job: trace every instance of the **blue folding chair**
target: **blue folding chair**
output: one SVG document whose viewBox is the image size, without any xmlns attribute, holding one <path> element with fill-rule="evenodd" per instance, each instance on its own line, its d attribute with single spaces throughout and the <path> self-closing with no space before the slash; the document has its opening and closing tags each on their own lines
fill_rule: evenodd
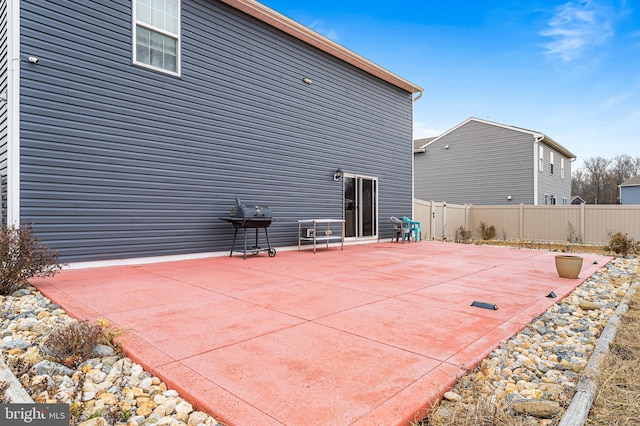
<svg viewBox="0 0 640 426">
<path fill-rule="evenodd" d="M 414 241 L 421 241 L 421 222 L 412 220 L 405 216 L 404 218 L 403 216 L 403 222 L 408 225 L 408 232 L 410 236 L 413 232 Z"/>
</svg>

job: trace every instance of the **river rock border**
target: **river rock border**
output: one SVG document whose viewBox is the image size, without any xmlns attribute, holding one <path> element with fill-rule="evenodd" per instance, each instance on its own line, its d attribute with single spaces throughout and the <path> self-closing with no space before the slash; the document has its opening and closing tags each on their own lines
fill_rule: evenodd
<svg viewBox="0 0 640 426">
<path fill-rule="evenodd" d="M 100 345 L 94 350 L 95 357 L 83 363 L 75 370 L 44 360 L 39 352 L 39 346 L 50 330 L 75 320 L 68 316 L 60 306 L 52 303 L 31 285 L 8 296 L 0 296 L 1 329 L 0 338 L 1 361 L 29 367 L 28 372 L 22 371 L 18 378 L 20 384 L 32 393 L 26 397 L 42 403 L 69 403 L 77 424 L 84 426 L 103 426 L 108 424 L 174 426 L 208 426 L 221 424 L 211 416 L 196 410 L 174 390 L 127 357 L 121 357 L 110 347 Z M 502 404 L 507 404 L 514 413 L 529 418 L 529 423 L 543 426 L 557 424 L 567 405 L 562 403 L 563 396 L 575 394 L 578 381 L 607 323 L 633 283 L 637 285 L 638 258 L 616 258 L 589 278 L 568 296 L 537 318 L 516 336 L 502 343 L 470 373 L 459 379 L 455 387 L 447 392 L 440 406 L 446 408 L 448 404 L 473 404 L 473 401 L 463 400 L 463 388 L 473 381 L 482 384 L 483 391 Z M 0 365 L 0 381 L 12 374 Z M 14 383 L 8 396 L 20 394 Z"/>
<path fill-rule="evenodd" d="M 72 424 L 84 426 L 103 426 L 117 424 L 132 426 L 152 425 L 161 426 L 212 426 L 221 424 L 217 420 L 203 412 L 195 410 L 192 405 L 158 378 L 145 371 L 141 365 L 119 355 L 110 346 L 98 345 L 93 352 L 94 357 L 84 362 L 75 370 L 43 359 L 38 348 L 50 331 L 76 320 L 69 317 L 59 305 L 54 304 L 32 286 L 14 292 L 11 296 L 0 296 L 1 333 L 0 338 L 0 379 L 11 384 L 4 397 L 11 402 L 68 403 L 74 420 Z M 19 369 L 17 380 L 6 364 Z"/>
<path fill-rule="evenodd" d="M 472 371 L 458 380 L 453 388 L 444 395 L 444 399 L 434 411 L 441 422 L 455 412 L 474 410 L 480 398 L 485 398 L 497 409 L 504 409 L 509 413 L 526 421 L 527 425 L 549 426 L 557 424 L 562 418 L 573 397 L 584 398 L 583 394 L 577 394 L 579 380 L 586 375 L 593 375 L 593 367 L 584 370 L 601 337 L 605 337 L 605 328 L 611 318 L 616 318 L 616 308 L 626 296 L 629 289 L 638 285 L 638 258 L 619 258 L 614 259 L 590 277 L 567 297 L 554 305 L 524 328 L 519 334 L 501 344 Z M 468 390 L 472 384 L 478 398 L 470 399 Z M 584 424 L 584 419 L 582 423 L 574 421 L 562 425 L 573 425 Z M 606 335 L 615 334 L 615 323 Z M 586 419 L 584 403 L 580 415 Z M 577 413 L 571 410 L 568 417 L 574 417 Z M 590 381 L 589 385 L 593 391 L 594 383 Z M 603 341 L 599 347 L 609 344 Z"/>
</svg>

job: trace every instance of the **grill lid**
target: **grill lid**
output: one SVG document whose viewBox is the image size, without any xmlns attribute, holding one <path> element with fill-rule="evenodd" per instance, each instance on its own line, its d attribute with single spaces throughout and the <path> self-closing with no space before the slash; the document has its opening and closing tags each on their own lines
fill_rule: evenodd
<svg viewBox="0 0 640 426">
<path fill-rule="evenodd" d="M 235 218 L 261 218 L 268 219 L 272 218 L 271 208 L 267 206 L 257 205 L 247 205 L 241 204 L 239 199 L 236 197 L 236 205 L 232 208 L 230 213 L 230 217 Z"/>
</svg>

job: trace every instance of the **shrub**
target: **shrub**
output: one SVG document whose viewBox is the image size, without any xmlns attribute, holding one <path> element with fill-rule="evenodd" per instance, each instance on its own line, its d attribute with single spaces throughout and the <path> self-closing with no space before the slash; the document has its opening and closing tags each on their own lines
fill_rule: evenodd
<svg viewBox="0 0 640 426">
<path fill-rule="evenodd" d="M 494 239 L 496 235 L 496 231 L 495 226 L 491 225 L 489 226 L 484 223 L 485 222 L 480 222 L 480 225 L 478 231 L 481 235 L 483 240 L 490 240 Z"/>
<path fill-rule="evenodd" d="M 91 358 L 93 349 L 99 344 L 114 346 L 112 339 L 114 334 L 109 330 L 103 327 L 102 323 L 91 324 L 87 321 L 75 321 L 71 323 L 54 330 L 49 334 L 40 347 L 40 352 L 46 359 L 66 366 L 70 368 L 76 368 L 83 362 Z"/>
<path fill-rule="evenodd" d="M 572 243 L 576 243 L 581 244 L 582 242 L 582 237 L 581 235 L 572 223 L 571 221 L 568 221 L 567 230 L 567 242 Z"/>
<path fill-rule="evenodd" d="M 604 248 L 607 250 L 625 256 L 636 253 L 640 250 L 639 243 L 634 242 L 633 238 L 629 237 L 627 233 L 609 231 L 609 235 L 610 239 L 609 244 Z"/>
<path fill-rule="evenodd" d="M 470 241 L 471 237 L 471 231 L 468 230 L 461 225 L 460 227 L 456 229 L 456 242 L 461 243 L 467 243 Z"/>
<path fill-rule="evenodd" d="M 7 295 L 27 285 L 30 278 L 51 276 L 61 269 L 61 265 L 57 261 L 58 253 L 48 248 L 33 236 L 33 229 L 31 225 L 24 225 L 19 228 L 3 226 L 0 232 L 0 295 Z"/>
</svg>

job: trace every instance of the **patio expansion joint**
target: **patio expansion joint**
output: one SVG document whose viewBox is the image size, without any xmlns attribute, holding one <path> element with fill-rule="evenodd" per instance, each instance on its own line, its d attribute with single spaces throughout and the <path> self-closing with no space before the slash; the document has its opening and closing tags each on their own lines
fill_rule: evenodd
<svg viewBox="0 0 640 426">
<path fill-rule="evenodd" d="M 271 411 L 270 408 L 258 403 L 257 406 L 263 407 L 261 409 L 248 402 L 246 397 L 256 405 L 256 401 L 234 387 L 230 386 L 228 382 L 222 381 L 222 385 L 217 383 L 218 377 L 211 375 L 207 377 L 199 375 L 206 373 L 206 365 L 201 362 L 195 362 L 192 358 L 208 353 L 229 348 L 235 345 L 241 345 L 246 342 L 261 338 L 267 340 L 271 338 L 266 336 L 297 327 L 305 328 L 312 324 L 316 327 L 320 326 L 326 330 L 330 330 L 330 332 L 325 331 L 324 335 L 333 337 L 334 334 L 340 333 L 345 339 L 358 338 L 365 346 L 369 345 L 365 342 L 370 342 L 380 348 L 383 354 L 390 354 L 396 351 L 399 355 L 423 365 L 419 370 L 415 370 L 415 374 L 407 378 L 407 383 L 414 386 L 418 385 L 418 388 L 424 389 L 427 383 L 432 383 L 431 377 L 444 377 L 443 369 L 453 378 L 454 372 L 458 378 L 464 375 L 465 365 L 469 367 L 471 361 L 465 363 L 463 355 L 469 355 L 475 360 L 474 354 L 494 350 L 486 346 L 488 344 L 495 344 L 497 348 L 501 344 L 494 341 L 501 338 L 501 342 L 509 339 L 506 335 L 510 334 L 512 329 L 526 326 L 525 319 L 526 315 L 522 315 L 522 311 L 527 309 L 527 307 L 517 310 L 514 314 L 517 318 L 511 317 L 508 319 L 503 319 L 489 330 L 485 329 L 483 335 L 475 335 L 471 342 L 473 346 L 467 350 L 467 354 L 460 354 L 461 350 L 458 350 L 455 355 L 449 356 L 451 348 L 443 352 L 437 352 L 425 351 L 430 342 L 426 341 L 424 344 L 420 341 L 415 342 L 415 346 L 404 344 L 412 341 L 408 341 L 403 344 L 402 339 L 388 339 L 382 334 L 372 335 L 366 331 L 372 328 L 370 322 L 372 321 L 364 321 L 361 328 L 348 327 L 353 331 L 350 332 L 340 328 L 345 325 L 340 323 L 339 318 L 327 322 L 326 318 L 338 314 L 353 311 L 352 313 L 359 314 L 355 310 L 362 307 L 373 306 L 377 303 L 380 303 L 382 308 L 389 307 L 383 304 L 391 300 L 397 300 L 405 302 L 412 302 L 403 299 L 407 295 L 424 288 L 428 288 L 434 285 L 447 283 L 467 277 L 467 281 L 473 279 L 474 273 L 468 273 L 450 280 L 434 282 L 424 283 L 424 287 L 418 288 L 411 290 L 405 291 L 408 285 L 423 285 L 420 280 L 416 281 L 416 277 L 411 277 L 405 274 L 405 270 L 398 268 L 404 272 L 400 274 L 380 273 L 380 282 L 375 285 L 387 286 L 381 292 L 373 293 L 368 290 L 376 286 L 370 286 L 365 289 L 358 289 L 351 287 L 347 287 L 335 286 L 335 284 L 328 284 L 319 280 L 314 280 L 312 275 L 310 281 L 300 277 L 300 275 L 309 279 L 309 276 L 300 274 L 299 276 L 285 275 L 274 273 L 269 266 L 280 267 L 272 262 L 268 264 L 265 262 L 261 263 L 248 261 L 252 264 L 250 267 L 242 266 L 242 260 L 236 262 L 221 262 L 220 271 L 227 267 L 235 271 L 245 271 L 245 273 L 238 273 L 238 277 L 249 279 L 245 286 L 236 285 L 228 287 L 232 289 L 224 293 L 215 290 L 220 290 L 220 286 L 217 286 L 216 267 L 209 269 L 209 264 L 181 276 L 177 276 L 177 279 L 164 276 L 162 272 L 154 274 L 151 270 L 149 276 L 152 281 L 154 277 L 162 278 L 162 280 L 158 279 L 159 283 L 165 280 L 172 280 L 182 286 L 206 290 L 205 296 L 210 294 L 212 298 L 216 295 L 221 295 L 224 299 L 229 300 L 241 301 L 244 304 L 236 311 L 243 313 L 259 308 L 271 311 L 272 315 L 267 313 L 268 317 L 273 317 L 275 312 L 284 316 L 289 316 L 290 320 L 278 325 L 269 325 L 278 328 L 268 331 L 263 327 L 259 335 L 253 335 L 250 337 L 246 335 L 237 336 L 237 341 L 230 342 L 230 340 L 220 341 L 215 348 L 213 343 L 207 348 L 201 346 L 196 348 L 190 353 L 185 350 L 180 350 L 180 356 L 170 350 L 168 352 L 174 353 L 174 356 L 159 356 L 162 354 L 151 354 L 150 359 L 147 360 L 151 366 L 147 367 L 156 374 L 161 377 L 160 371 L 164 372 L 166 375 L 180 383 L 186 384 L 186 390 L 189 390 L 189 386 L 193 385 L 200 390 L 200 386 L 196 383 L 200 378 L 206 383 L 206 387 L 214 388 L 214 386 L 219 389 L 214 392 L 223 392 L 237 399 L 241 405 L 246 404 L 256 410 L 256 413 L 262 413 L 266 423 L 272 424 L 270 419 L 279 424 L 281 423 L 277 419 L 278 415 Z M 257 291 L 258 297 L 256 298 L 256 293 L 239 293 L 244 290 L 252 290 L 251 285 L 255 284 L 250 280 L 255 276 L 259 277 L 263 275 L 266 281 L 259 283 L 264 285 L 268 292 L 269 288 L 273 288 L 273 282 L 285 281 L 285 280 L 293 282 L 304 291 L 307 286 L 306 283 L 310 282 L 309 287 L 317 284 L 318 288 L 314 290 L 322 289 L 319 285 L 330 285 L 336 287 L 345 288 L 350 290 L 377 296 L 376 300 L 372 300 L 365 302 L 356 295 L 355 299 L 348 299 L 354 296 L 348 292 L 338 292 L 337 294 L 348 296 L 343 304 L 335 304 L 335 296 L 330 296 L 326 304 L 320 304 L 309 309 L 299 309 L 302 307 L 297 305 L 297 309 L 290 310 L 297 315 L 285 312 L 281 310 L 284 305 L 295 306 L 295 300 L 290 302 L 279 297 L 273 299 L 278 308 L 264 306 L 246 299 L 241 299 L 236 296 L 240 295 L 244 296 L 248 299 L 259 300 L 263 301 L 264 299 Z M 478 268 L 475 274 L 483 272 L 490 276 L 492 271 L 500 272 L 495 269 L 505 268 L 505 265 L 509 265 L 515 263 L 519 263 L 522 268 L 527 269 L 527 261 L 521 258 L 519 262 L 512 253 L 512 261 L 491 267 L 486 267 L 487 264 L 482 261 L 477 261 L 469 267 Z M 401 393 L 394 390 L 381 396 L 385 399 L 378 400 L 375 405 L 372 405 L 373 411 L 377 410 L 384 411 L 387 402 Z M 151 351 L 158 350 L 157 346 L 152 344 L 143 338 L 144 334 L 142 333 L 136 335 L 142 344 L 138 346 L 133 341 L 130 347 L 134 352 L 145 347 Z M 407 280 L 413 280 L 412 283 L 399 283 L 404 285 L 398 285 L 397 289 L 402 293 L 389 296 L 388 289 L 397 284 L 404 279 L 398 276 L 407 276 Z M 210 284 L 210 288 L 203 287 L 199 285 L 189 283 L 191 277 L 197 277 L 197 274 L 202 274 L 201 282 L 205 284 Z M 454 273 L 466 272 L 466 268 L 456 268 L 455 264 L 448 268 L 443 268 L 443 274 L 450 270 Z M 542 305 L 539 301 L 544 299 L 544 295 L 540 295 L 539 298 L 534 295 L 537 308 L 529 308 L 531 313 L 535 313 L 539 306 Z M 50 287 L 51 291 L 55 293 L 65 293 L 65 297 L 74 292 L 68 293 L 64 291 L 65 285 L 60 288 L 54 287 Z M 398 333 L 399 337 L 404 333 L 411 333 L 413 327 L 405 325 Z M 196 400 L 204 401 L 198 391 L 192 389 L 191 396 Z M 559 283 L 557 288 L 563 288 L 566 286 L 560 281 L 549 280 L 550 277 L 546 275 L 541 279 Z M 187 375 L 185 382 L 180 382 L 180 378 L 178 374 L 181 370 Z M 166 288 L 168 288 L 170 295 L 174 292 L 174 284 L 168 282 Z M 212 359 L 220 359 L 220 356 L 225 355 L 227 352 L 220 352 L 212 356 Z M 480 312 L 480 314 L 490 315 L 492 311 L 482 311 L 471 314 L 477 317 Z M 348 266 L 344 266 L 344 273 L 353 275 L 353 271 Z M 239 346 L 228 352 L 233 353 L 242 352 L 243 347 Z M 183 294 L 190 300 L 194 299 L 191 295 L 195 290 L 189 290 L 191 292 Z M 82 312 L 88 306 L 82 303 L 77 312 Z M 534 258 L 539 256 L 539 252 L 532 252 L 529 258 Z M 376 280 L 377 275 L 367 274 L 368 279 Z M 68 298 L 74 303 L 81 303 L 78 301 L 84 299 Z M 229 274 L 227 279 L 237 281 L 233 274 Z M 495 280 L 501 280 L 503 274 L 497 273 Z M 92 312 L 96 309 L 100 310 L 104 303 L 100 303 L 98 307 L 90 310 Z M 257 345 L 251 343 L 247 346 L 256 347 L 264 347 L 264 345 Z M 503 325 L 501 330 L 496 334 L 496 329 L 501 327 L 501 324 L 510 324 L 506 326 Z M 308 318 L 301 318 L 299 315 L 306 312 Z M 499 259 L 495 260 L 496 256 L 487 257 L 492 261 L 499 261 Z M 422 266 L 426 271 L 431 266 L 426 264 Z M 97 280 L 101 283 L 105 282 L 104 277 L 101 277 Z M 546 260 L 553 262 L 553 258 L 547 255 Z M 357 418 L 353 423 L 362 423 L 361 416 L 359 421 Z M 461 307 L 466 301 L 467 297 L 464 297 L 461 303 Z M 461 256 L 462 262 L 470 257 Z M 370 271 L 370 264 L 368 261 L 369 269 L 364 268 L 363 271 Z M 275 281 L 267 281 L 267 276 L 269 276 Z M 450 345 L 445 336 L 444 340 L 446 345 Z M 298 260 L 293 258 L 290 260 L 296 264 Z M 323 294 L 319 292 L 318 298 L 322 299 Z M 347 307 L 350 302 L 357 306 Z M 221 413 L 220 419 L 224 421 L 224 414 Z M 429 252 L 425 251 L 424 256 L 429 256 Z M 197 361 L 207 360 L 206 356 Z M 154 287 L 149 287 L 150 291 L 154 292 Z M 287 331 L 286 335 L 292 335 L 291 331 Z M 393 313 L 388 309 L 386 315 Z M 404 336 L 407 340 L 413 336 Z M 433 372 L 433 376 L 428 376 L 429 372 Z M 319 268 L 320 273 L 326 269 Z M 224 386 L 230 387 L 234 392 L 231 391 Z M 234 308 L 238 306 L 235 302 L 233 304 Z M 403 311 L 399 311 L 398 315 L 402 315 Z M 358 333 L 362 333 L 370 337 L 366 337 Z M 365 310 L 374 309 L 378 308 L 365 308 Z M 292 269 L 288 269 L 284 272 L 290 272 Z M 192 283 L 197 283 L 197 280 L 193 280 Z M 325 314 L 332 309 L 336 310 Z M 201 330 L 204 332 L 209 332 L 209 330 Z M 103 310 L 99 312 L 111 312 Z M 281 338 L 278 342 L 284 342 Z M 130 284 L 124 282 L 125 286 Z M 352 317 L 346 315 L 347 319 Z M 266 301 L 261 303 L 269 304 Z M 323 322 L 332 325 L 325 325 Z M 265 265 L 261 269 L 260 265 Z M 299 264 L 295 267 L 299 269 Z M 401 309 L 404 305 L 399 305 Z M 331 344 L 331 339 L 327 341 Z M 212 403 L 212 407 L 217 404 Z M 329 291 L 328 286 L 325 290 Z M 459 309 L 456 313 L 463 310 Z M 203 365 L 204 370 L 200 369 Z M 252 271 L 248 274 L 246 271 Z M 128 279 L 123 281 L 132 281 Z M 421 363 L 420 360 L 426 360 Z M 471 303 L 471 299 L 467 302 Z M 438 307 L 442 308 L 442 304 Z M 410 315 L 409 311 L 406 315 Z M 247 318 L 255 318 L 250 316 Z M 196 354 L 193 352 L 201 352 Z M 363 279 L 359 276 L 358 279 Z M 488 338 L 493 336 L 493 339 Z M 176 354 L 179 359 L 176 359 Z M 445 317 L 448 315 L 444 313 Z M 159 342 L 154 340 L 157 344 Z M 402 322 L 401 325 L 406 323 Z M 459 354 L 460 356 L 454 357 Z M 89 295 L 88 297 L 94 297 Z M 560 299 L 554 299 L 559 301 Z M 428 353 L 428 355 L 423 354 Z"/>
<path fill-rule="evenodd" d="M 263 333 L 257 334 L 249 338 L 238 340 L 231 343 L 226 344 L 217 346 L 197 353 L 175 359 L 175 362 L 181 363 L 186 360 L 192 359 L 206 354 L 215 352 L 224 349 L 232 347 L 240 344 L 253 341 L 269 335 L 275 333 L 281 332 L 285 330 L 291 329 L 305 324 L 314 323 L 314 321 L 310 320 L 306 320 L 302 319 L 302 322 L 298 323 L 272 330 Z M 173 363 L 171 362 L 165 363 L 165 365 Z"/>
<path fill-rule="evenodd" d="M 180 360 L 176 360 L 168 363 L 159 364 L 155 366 L 149 366 L 143 364 L 144 368 L 154 375 L 158 377 L 163 381 L 168 384 L 170 388 L 176 388 L 180 387 L 171 379 L 165 376 L 160 370 L 163 367 L 178 363 L 184 368 L 192 372 L 196 376 L 198 376 L 201 381 L 209 383 L 215 387 L 219 388 L 251 407 L 265 416 L 279 423 L 279 420 L 250 402 L 241 396 L 228 389 L 220 384 L 213 381 L 202 375 L 197 371 L 185 364 Z M 219 420 L 225 417 L 224 413 L 216 413 Z M 198 399 L 198 395 L 192 395 L 190 399 L 194 401 Z M 180 393 L 188 394 L 191 392 L 185 389 Z M 188 357 L 183 359 L 188 359 Z"/>
<path fill-rule="evenodd" d="M 309 321 L 317 325 L 325 328 L 343 333 L 371 342 L 401 351 L 410 354 L 418 356 L 422 358 L 436 361 L 439 363 L 446 363 L 452 365 L 456 365 L 449 363 L 445 360 L 440 359 L 411 350 L 395 345 L 390 344 L 376 339 L 352 332 L 336 327 L 321 323 L 317 323 L 314 321 Z"/>
</svg>

